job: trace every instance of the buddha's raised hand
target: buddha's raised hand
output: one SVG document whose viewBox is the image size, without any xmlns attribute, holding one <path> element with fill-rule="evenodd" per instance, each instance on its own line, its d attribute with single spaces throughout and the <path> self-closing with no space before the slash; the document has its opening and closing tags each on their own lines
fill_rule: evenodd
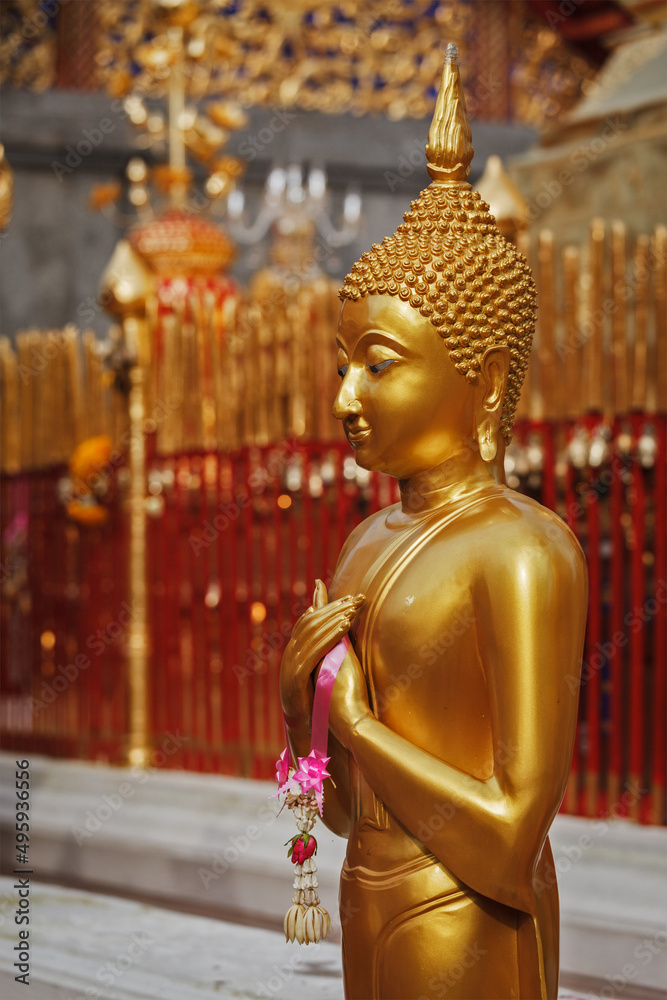
<svg viewBox="0 0 667 1000">
<path fill-rule="evenodd" d="M 348 632 L 365 599 L 363 595 L 347 596 L 329 603 L 326 589 L 322 581 L 317 580 L 312 604 L 296 623 L 282 659 L 280 674 L 280 694 L 283 711 L 290 729 L 298 730 L 310 724 L 314 694 L 313 673 L 321 660 Z"/>
</svg>

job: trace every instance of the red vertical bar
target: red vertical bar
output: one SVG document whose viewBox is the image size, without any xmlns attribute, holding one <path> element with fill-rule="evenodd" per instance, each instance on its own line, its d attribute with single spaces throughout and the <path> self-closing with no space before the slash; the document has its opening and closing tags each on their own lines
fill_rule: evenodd
<svg viewBox="0 0 667 1000">
<path fill-rule="evenodd" d="M 381 508 L 380 491 L 381 482 L 380 479 L 380 474 L 374 471 L 371 475 L 371 480 L 370 484 L 371 488 L 371 501 L 369 514 L 377 512 Z"/>
<path fill-rule="evenodd" d="M 211 676 L 212 646 L 211 610 L 206 602 L 213 578 L 211 567 L 213 563 L 212 543 L 200 551 L 200 555 L 204 556 L 201 563 L 201 588 L 199 593 L 194 592 L 194 599 L 200 606 L 202 626 L 201 649 L 195 642 L 195 669 L 197 678 L 196 695 L 197 700 L 196 711 L 199 732 L 198 737 L 202 745 L 198 757 L 198 770 L 209 771 L 213 736 Z M 211 523 L 215 521 L 216 511 L 210 509 L 209 498 L 212 494 L 212 488 L 207 480 L 210 464 L 215 458 L 207 453 L 202 456 L 200 487 L 201 508 L 200 506 L 201 520 Z M 218 477 L 217 460 L 215 460 L 216 480 Z M 189 544 L 190 548 L 194 555 L 194 548 Z"/>
<path fill-rule="evenodd" d="M 543 490 L 542 503 L 551 510 L 556 511 L 557 505 L 556 467 L 555 450 L 555 437 L 557 430 L 555 423 L 546 421 L 541 428 L 542 453 L 543 459 L 542 476 Z"/>
<path fill-rule="evenodd" d="M 200 695 L 199 685 L 203 615 L 202 563 L 205 559 L 208 546 L 204 546 L 196 558 L 189 540 L 190 534 L 204 525 L 203 510 L 194 503 L 194 490 L 192 486 L 192 477 L 198 475 L 202 478 L 201 456 L 188 453 L 184 458 L 188 471 L 188 487 L 182 492 L 185 505 L 185 528 L 181 541 L 185 553 L 184 564 L 188 589 L 181 597 L 184 613 L 181 627 L 188 628 L 188 674 L 185 681 L 187 689 L 186 695 L 189 712 L 188 725 L 189 738 L 187 770 L 200 770 L 200 748 L 201 740 L 199 703 Z"/>
<path fill-rule="evenodd" d="M 656 824 L 666 824 L 665 804 L 667 757 L 667 546 L 667 422 L 663 414 L 656 418 L 654 423 L 657 443 L 655 466 L 655 502 L 654 511 L 655 535 L 654 588 L 657 605 L 654 622 L 653 639 L 653 688 L 652 692 L 653 712 L 652 726 L 653 734 L 651 757 L 652 789 L 650 821 Z"/>
<path fill-rule="evenodd" d="M 81 754 L 86 759 L 91 759 L 90 742 L 94 719 L 94 688 L 95 682 L 94 663 L 88 643 L 90 614 L 89 610 L 91 597 L 88 579 L 87 546 L 84 535 L 79 531 L 77 539 L 78 567 L 77 573 L 78 587 L 77 642 L 79 650 L 87 659 L 88 665 L 84 672 L 86 676 L 81 687 L 77 692 L 78 714 L 80 725 Z"/>
<path fill-rule="evenodd" d="M 192 738 L 192 731 L 185 713 L 186 704 L 184 666 L 181 651 L 181 621 L 182 585 L 185 570 L 182 549 L 183 540 L 187 526 L 183 513 L 183 504 L 182 497 L 185 491 L 180 479 L 188 473 L 186 459 L 182 456 L 177 456 L 174 460 L 174 473 L 173 502 L 174 508 L 172 545 L 173 549 L 173 616 L 170 625 L 172 654 L 175 676 L 174 690 L 176 698 L 174 724 L 186 738 L 181 755 L 181 765 L 186 769 L 190 767 L 191 757 L 188 744 Z"/>
<path fill-rule="evenodd" d="M 243 640 L 244 632 L 241 628 L 238 588 L 241 584 L 239 565 L 241 560 L 242 540 L 245 529 L 245 520 L 250 516 L 247 508 L 242 511 L 238 524 L 233 525 L 228 529 L 230 557 L 230 579 L 231 601 L 230 605 L 231 623 L 231 644 L 232 658 L 231 663 L 246 666 L 246 647 Z M 233 684 L 234 697 L 232 702 L 233 712 L 231 731 L 233 741 L 230 761 L 231 773 L 240 774 L 242 770 L 241 745 L 243 728 L 242 723 L 243 700 L 239 684 L 249 685 L 251 679 L 244 677 L 240 681 L 236 676 L 229 678 L 230 688 Z M 232 490 L 235 496 L 240 473 L 242 467 L 241 456 L 237 453 L 232 459 L 230 472 Z"/>
<path fill-rule="evenodd" d="M 69 532 L 64 506 L 59 502 L 60 512 L 57 529 L 63 539 L 65 572 L 67 581 L 66 608 L 63 618 L 65 631 L 69 635 L 74 661 L 78 655 L 87 656 L 89 651 L 82 647 L 79 623 L 81 611 L 81 574 L 79 537 L 75 532 Z M 87 702 L 89 670 L 79 670 L 75 680 L 71 683 L 67 693 L 69 717 L 76 733 L 74 755 L 85 758 L 85 735 L 88 729 L 83 717 L 83 707 Z"/>
<path fill-rule="evenodd" d="M 250 611 L 255 595 L 255 584 L 253 550 L 253 537 L 255 524 L 254 507 L 254 496 L 251 484 L 252 480 L 253 462 L 250 448 L 244 448 L 242 454 L 241 471 L 244 491 L 250 496 L 251 501 L 244 511 L 243 536 L 245 595 L 245 600 L 239 612 L 239 619 L 241 626 L 241 656 L 244 663 L 251 646 L 254 630 L 251 620 Z M 252 777 L 256 774 L 257 754 L 257 739 L 255 709 L 257 698 L 257 688 L 261 681 L 261 675 L 255 672 L 248 680 L 243 692 L 241 707 L 242 718 L 240 763 L 242 776 Z"/>
<path fill-rule="evenodd" d="M 610 666 L 611 670 L 609 756 L 609 795 L 608 808 L 619 808 L 623 767 L 623 713 L 624 645 L 614 642 L 614 636 L 624 634 L 625 582 L 625 534 L 622 520 L 625 506 L 625 485 L 623 480 L 624 460 L 617 452 L 612 468 L 610 509 L 611 519 L 611 586 L 610 639 L 613 649 Z M 623 429 L 620 420 L 614 429 L 613 441 L 617 441 Z"/>
<path fill-rule="evenodd" d="M 292 504 L 290 508 L 289 529 L 288 535 L 289 553 L 290 595 L 290 601 L 292 605 L 296 597 L 300 597 L 298 584 L 299 580 L 299 563 L 298 542 L 299 530 L 303 515 L 303 508 L 300 491 L 292 491 Z M 294 451 L 291 455 L 294 459 Z"/>
<path fill-rule="evenodd" d="M 27 653 L 25 665 L 26 675 L 29 679 L 28 690 L 39 700 L 42 689 L 41 660 L 41 649 L 39 644 L 40 622 L 42 611 L 43 584 L 41 578 L 43 570 L 41 550 L 42 546 L 41 537 L 43 525 L 40 508 L 39 475 L 33 472 L 27 475 L 29 512 L 28 519 L 28 545 L 27 562 L 28 586 L 30 593 L 30 605 L 25 616 L 21 614 L 21 621 L 26 639 L 22 646 L 22 652 Z M 49 710 L 48 706 L 35 716 L 35 731 L 40 749 L 44 752 L 45 734 L 48 727 Z"/>
<path fill-rule="evenodd" d="M 347 482 L 343 476 L 344 456 L 343 447 L 339 445 L 334 452 L 334 471 L 333 488 L 335 492 L 336 502 L 336 523 L 337 547 L 338 553 L 342 548 L 347 537 L 346 524 L 346 500 L 345 493 Z"/>
<path fill-rule="evenodd" d="M 102 675 L 104 709 L 103 738 L 101 744 L 101 752 L 105 761 L 112 761 L 111 750 L 115 728 L 119 719 L 119 708 L 116 697 L 116 682 L 119 674 L 115 663 L 119 640 L 107 643 L 106 638 L 110 637 L 110 627 L 112 622 L 116 621 L 120 607 L 118 588 L 119 581 L 115 578 L 111 569 L 112 561 L 112 546 L 109 541 L 108 524 L 103 527 L 95 529 L 95 546 L 98 552 L 99 573 L 102 584 L 102 611 L 103 619 L 101 626 L 105 635 L 104 650 L 99 653 Z"/>
<path fill-rule="evenodd" d="M 38 470 L 35 479 L 38 518 L 40 523 L 39 538 L 38 574 L 36 582 L 41 591 L 38 605 L 39 611 L 37 616 L 32 618 L 35 631 L 33 643 L 37 650 L 40 667 L 42 662 L 41 635 L 47 625 L 52 624 L 49 620 L 50 597 L 53 585 L 51 560 L 49 551 L 50 533 L 47 529 L 45 475 L 44 470 Z M 48 714 L 44 713 L 46 717 L 46 729 L 45 752 L 58 755 L 59 747 L 54 736 L 57 732 L 58 706 L 58 699 L 51 704 Z M 53 675 L 47 679 L 52 684 Z M 60 651 L 56 643 L 56 650 Z"/>
<path fill-rule="evenodd" d="M 586 815 L 597 815 L 599 807 L 600 774 L 601 760 L 600 748 L 601 730 L 600 722 L 601 710 L 601 664 L 597 663 L 600 657 L 602 581 L 600 571 L 600 507 L 597 489 L 597 476 L 595 470 L 589 468 L 586 504 L 588 521 L 589 612 L 585 661 L 589 666 L 589 676 L 586 682 L 586 715 L 588 746 L 586 770 Z"/>
<path fill-rule="evenodd" d="M 566 447 L 568 450 L 567 470 L 565 480 L 565 519 L 568 526 L 574 533 L 578 535 L 578 514 L 580 507 L 576 494 L 575 486 L 576 478 L 576 472 L 569 458 L 569 445 L 574 435 L 575 425 L 569 425 L 566 430 Z"/>
<path fill-rule="evenodd" d="M 632 618 L 640 623 L 640 627 L 630 629 L 629 747 L 629 768 L 631 781 L 641 785 L 644 777 L 643 742 L 645 630 L 641 615 L 645 601 L 645 571 L 643 559 L 645 546 L 645 493 L 644 474 L 637 451 L 637 444 L 642 433 L 643 419 L 640 414 L 633 414 L 632 421 L 634 442 L 632 470 L 633 474 L 631 511 L 633 530 L 633 543 L 630 555 L 630 601 Z M 637 815 L 637 803 L 633 803 L 632 814 Z"/>
<path fill-rule="evenodd" d="M 568 422 L 564 429 L 566 468 L 564 486 L 565 518 L 567 525 L 578 538 L 580 532 L 579 519 L 581 508 L 575 489 L 577 476 L 576 471 L 571 461 L 569 448 L 576 431 L 576 423 Z M 580 687 L 577 714 L 577 726 L 574 743 L 569 782 L 561 810 L 575 815 L 580 809 L 579 797 L 581 782 L 581 726 L 583 701 Z"/>
<path fill-rule="evenodd" d="M 271 719 L 270 732 L 277 743 L 282 747 L 283 733 L 282 712 L 280 703 L 279 684 L 279 672 L 282 656 L 287 640 L 283 626 L 284 622 L 283 601 L 284 594 L 283 547 L 282 539 L 284 518 L 286 516 L 277 501 L 281 491 L 281 481 L 280 470 L 277 470 L 272 480 L 274 488 L 271 500 L 273 507 L 272 514 L 273 518 L 274 560 L 273 582 L 275 605 L 275 620 L 277 624 L 277 628 L 282 640 L 277 660 L 277 670 L 273 678 L 270 703 Z"/>
<path fill-rule="evenodd" d="M 84 624 L 84 644 L 89 653 L 91 664 L 89 668 L 88 685 L 90 728 L 88 735 L 88 753 L 93 760 L 99 759 L 100 749 L 100 735 L 104 722 L 103 706 L 104 702 L 104 689 L 103 666 L 98 647 L 99 639 L 96 634 L 100 627 L 99 612 L 101 597 L 101 569 L 98 564 L 94 533 L 80 526 L 79 531 L 82 556 L 84 588 L 86 592 Z"/>
<path fill-rule="evenodd" d="M 109 559 L 108 565 L 109 583 L 113 583 L 113 617 L 123 620 L 128 616 L 122 612 L 129 604 L 129 581 L 128 520 L 122 514 L 121 508 L 117 501 L 117 485 L 115 478 L 111 484 L 113 509 L 108 524 L 103 528 Z M 123 637 L 110 647 L 110 666 L 112 673 L 111 688 L 113 701 L 116 707 L 114 715 L 113 734 L 109 747 L 110 759 L 116 762 L 122 761 L 124 756 L 124 734 L 129 731 L 129 706 L 123 681 L 123 673 L 126 662 L 125 650 L 128 626 L 126 621 Z M 149 617 L 147 641 L 150 648 L 150 619 Z"/>
<path fill-rule="evenodd" d="M 66 663 L 66 633 L 63 621 L 58 613 L 63 596 L 64 542 L 63 533 L 58 531 L 58 511 L 54 510 L 56 501 L 54 471 L 50 469 L 41 471 L 39 478 L 41 495 L 40 515 L 44 525 L 41 576 L 40 584 L 42 589 L 42 612 L 38 625 L 39 637 L 46 630 L 53 631 L 56 640 L 52 661 L 53 672 L 48 681 L 56 689 L 57 665 Z M 57 692 L 52 707 L 50 723 L 51 752 L 58 756 L 67 756 L 73 751 L 67 730 L 65 704 L 67 695 L 66 691 Z"/>
<path fill-rule="evenodd" d="M 331 492 L 331 485 L 322 480 L 322 495 L 320 503 L 321 517 L 320 527 L 321 541 L 321 555 L 319 569 L 317 575 L 323 579 L 327 579 L 333 572 L 338 554 L 332 552 L 332 535 L 330 514 Z M 324 465 L 328 466 L 332 462 L 331 453 L 328 448 L 321 456 L 321 470 Z"/>
<path fill-rule="evenodd" d="M 306 595 L 310 595 L 314 588 L 314 574 L 313 551 L 314 537 L 313 500 L 310 485 L 310 480 L 313 469 L 313 462 L 312 447 L 310 443 L 303 444 L 300 450 L 302 458 L 302 486 L 301 490 L 302 502 L 302 514 L 299 535 L 299 564 L 303 566 L 303 579 L 306 589 Z"/>
<path fill-rule="evenodd" d="M 224 773 L 233 774 L 238 773 L 238 749 L 240 741 L 240 710 L 239 685 L 249 683 L 244 673 L 246 661 L 240 654 L 237 592 L 238 576 L 237 539 L 247 512 L 242 508 L 238 522 L 234 521 L 218 535 L 218 556 L 221 588 L 220 623 L 222 670 L 222 738 L 223 744 L 222 767 Z M 220 471 L 218 479 L 219 506 L 230 501 L 237 503 L 234 489 L 236 482 L 236 456 L 228 456 L 224 462 L 224 469 Z"/>
<path fill-rule="evenodd" d="M 255 539 L 258 550 L 257 566 L 255 571 L 258 600 L 264 607 L 264 618 L 261 624 L 262 634 L 266 635 L 271 617 L 268 582 L 269 578 L 268 561 L 268 550 L 271 540 L 270 523 L 267 509 L 264 517 L 264 504 L 269 508 L 275 502 L 273 477 L 268 473 L 268 449 L 264 447 L 259 454 L 259 462 L 266 477 L 266 486 L 263 496 L 258 500 L 262 504 L 261 513 L 255 527 Z M 266 760 L 268 751 L 270 727 L 269 718 L 271 699 L 271 681 L 275 673 L 275 660 L 276 652 L 271 646 L 271 651 L 266 653 L 266 669 L 257 676 L 256 692 L 258 699 L 255 716 L 258 729 L 260 751 L 257 766 L 257 778 L 266 777 Z"/>
<path fill-rule="evenodd" d="M 11 634 L 12 607 L 4 592 L 0 610 L 0 686 L 2 722 L 0 726 L 0 746 L 4 749 L 10 748 L 13 729 L 14 706 L 18 703 L 19 696 L 12 681 L 12 665 L 14 653 Z M 13 519 L 13 511 L 11 502 L 13 478 L 0 472 L 0 581 L 3 591 L 17 572 L 16 557 L 10 549 L 11 524 Z M 14 543 L 14 550 L 18 547 L 17 539 Z"/>
<path fill-rule="evenodd" d="M 164 495 L 165 503 L 161 541 L 163 571 L 161 577 L 162 595 L 155 627 L 161 634 L 161 659 L 156 661 L 156 686 L 161 686 L 164 708 L 163 720 L 164 729 L 182 733 L 182 722 L 180 716 L 180 707 L 182 703 L 180 688 L 180 654 L 178 646 L 179 608 L 178 588 L 180 584 L 179 568 L 177 482 L 178 463 L 173 457 L 163 461 L 163 472 L 167 472 Z M 170 759 L 178 766 L 182 766 L 182 749 Z M 152 729 L 154 739 L 158 731 L 156 721 Z"/>
<path fill-rule="evenodd" d="M 228 738 L 231 715 L 230 711 L 233 692 L 233 684 L 239 682 L 233 670 L 235 661 L 230 653 L 231 621 L 231 613 L 233 598 L 233 584 L 231 579 L 228 540 L 235 527 L 233 523 L 224 531 L 220 531 L 217 536 L 217 558 L 220 592 L 220 599 L 218 607 L 219 652 L 222 665 L 220 678 L 221 692 L 221 717 L 220 724 L 222 745 L 219 760 L 219 771 L 226 773 L 227 763 L 224 743 Z M 229 456 L 220 456 L 217 468 L 216 493 L 216 508 L 221 511 L 226 501 L 223 489 L 223 480 L 226 484 L 229 467 Z"/>
<path fill-rule="evenodd" d="M 149 720 L 149 736 L 152 744 L 156 733 L 165 732 L 168 728 L 166 701 L 168 679 L 165 668 L 166 660 L 164 653 L 164 600 L 166 567 L 164 564 L 166 519 L 167 515 L 166 502 L 159 516 L 147 518 L 146 535 L 147 579 L 147 602 L 150 642 L 148 668 L 150 713 Z M 161 471 L 161 461 L 154 458 L 151 464 L 154 471 Z"/>
</svg>

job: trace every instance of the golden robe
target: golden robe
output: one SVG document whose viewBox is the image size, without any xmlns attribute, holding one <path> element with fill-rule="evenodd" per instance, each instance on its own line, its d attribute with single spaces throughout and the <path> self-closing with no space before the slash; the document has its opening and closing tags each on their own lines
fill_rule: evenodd
<svg viewBox="0 0 667 1000">
<path fill-rule="evenodd" d="M 347 1000 L 400 1000 L 448 998 L 547 1000 L 558 995 L 558 897 L 547 833 L 565 790 L 575 728 L 577 699 L 565 676 L 579 669 L 577 646 L 582 629 L 578 580 L 585 579 L 582 553 L 570 532 L 554 514 L 501 486 L 490 486 L 452 509 L 439 508 L 392 528 L 391 512 L 381 511 L 356 528 L 342 551 L 330 597 L 363 592 L 367 603 L 349 636 L 365 673 L 374 720 L 352 742 L 349 789 L 329 791 L 350 817 L 347 853 L 340 886 L 345 986 Z M 330 735 L 330 753 L 341 763 L 347 751 Z M 560 642 L 557 623 L 572 621 L 572 632 Z M 540 635 L 552 646 L 545 655 L 540 650 Z"/>
</svg>

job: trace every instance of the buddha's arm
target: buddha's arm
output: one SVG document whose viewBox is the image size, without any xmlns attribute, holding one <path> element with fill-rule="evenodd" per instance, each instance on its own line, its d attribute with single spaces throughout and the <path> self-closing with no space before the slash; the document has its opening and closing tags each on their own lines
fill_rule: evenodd
<svg viewBox="0 0 667 1000">
<path fill-rule="evenodd" d="M 488 897 L 525 910 L 531 909 L 530 881 L 546 834 L 562 798 L 567 780 L 576 723 L 577 685 L 566 681 L 579 674 L 586 613 L 586 572 L 582 554 L 570 537 L 562 537 L 553 549 L 529 542 L 508 558 L 494 558 L 480 580 L 475 599 L 479 646 L 488 686 L 494 748 L 494 773 L 486 780 L 476 779 L 421 749 L 368 714 L 357 720 L 348 736 L 349 747 L 362 773 L 383 803 L 418 840 L 424 828 L 434 831 L 427 846 L 457 878 Z M 441 824 L 442 805 L 450 803 L 448 822 Z"/>
</svg>

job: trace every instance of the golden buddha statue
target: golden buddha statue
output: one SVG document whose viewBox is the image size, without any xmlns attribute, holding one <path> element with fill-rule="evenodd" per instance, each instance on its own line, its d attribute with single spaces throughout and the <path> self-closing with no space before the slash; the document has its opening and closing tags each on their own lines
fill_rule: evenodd
<svg viewBox="0 0 667 1000">
<path fill-rule="evenodd" d="M 401 501 L 369 517 L 352 532 L 341 552 L 329 594 L 318 580 L 312 607 L 298 620 L 282 661 L 280 687 L 290 743 L 296 757 L 308 754 L 314 686 L 319 661 L 346 634 L 352 642 L 332 690 L 329 743 L 331 779 L 325 784 L 324 823 L 348 841 L 340 892 L 345 990 L 348 1000 L 427 998 L 556 998 L 558 985 L 558 901 L 555 880 L 543 876 L 553 862 L 547 834 L 566 788 L 576 723 L 577 696 L 565 681 L 580 670 L 587 605 L 586 565 L 579 544 L 558 516 L 498 482 L 493 470 L 503 441 L 508 442 L 532 339 L 536 291 L 525 259 L 498 232 L 488 207 L 466 181 L 473 151 L 455 49 L 449 48 L 426 153 L 432 183 L 413 203 L 396 233 L 363 255 L 345 279 L 338 331 L 340 388 L 334 406 L 360 466 L 398 478 Z"/>
</svg>

